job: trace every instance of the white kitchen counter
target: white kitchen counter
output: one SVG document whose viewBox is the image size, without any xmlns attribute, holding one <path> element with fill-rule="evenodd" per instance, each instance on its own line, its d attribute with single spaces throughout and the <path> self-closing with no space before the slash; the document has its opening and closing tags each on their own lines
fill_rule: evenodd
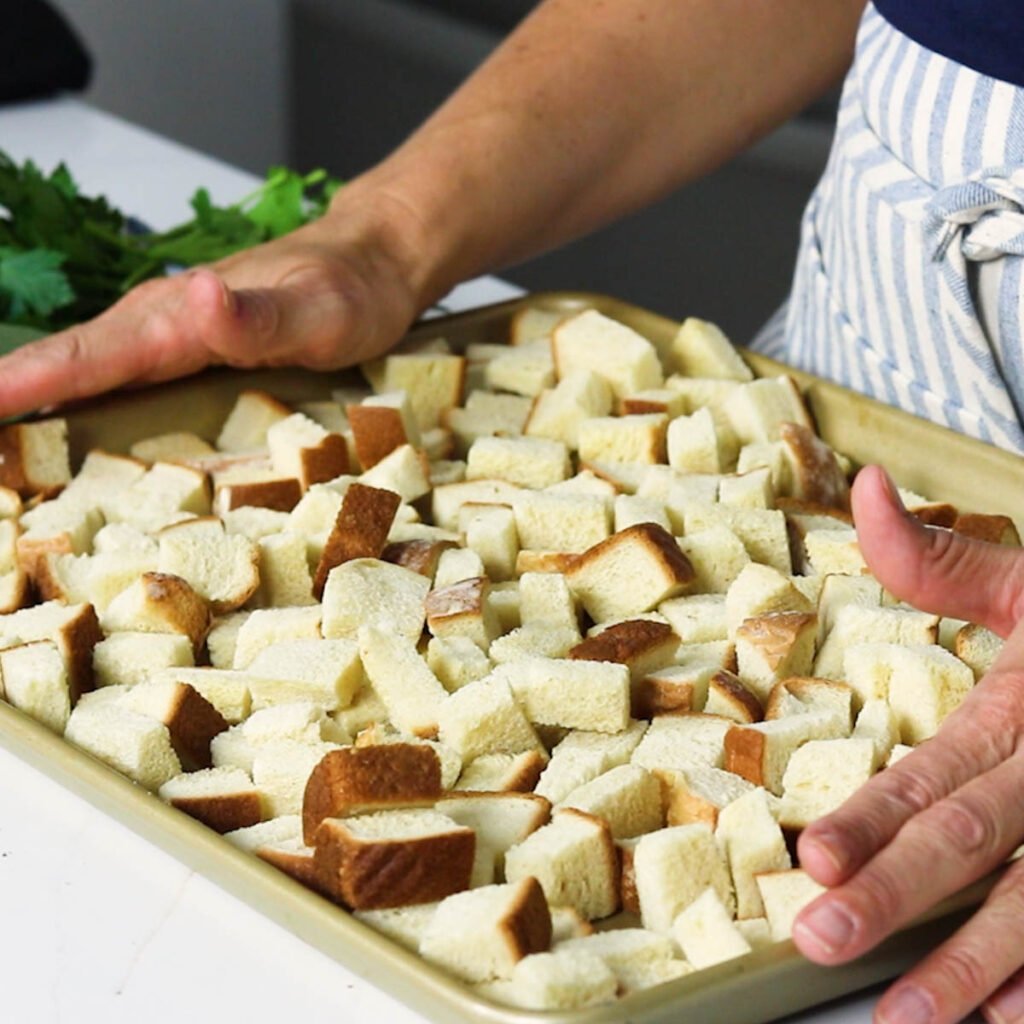
<svg viewBox="0 0 1024 1024">
<path fill-rule="evenodd" d="M 183 1021 L 281 1021 L 416 1024 L 424 1019 L 302 942 L 0 748 L 0 985 L 3 991 L 1 1019 L 16 1024 L 115 1024 L 144 1020 L 149 1024 L 179 1024 Z M 19 160 L 30 157 L 47 170 L 63 159 L 84 191 L 101 193 L 159 229 L 188 217 L 187 199 L 199 184 L 207 187 L 216 201 L 235 200 L 253 187 L 253 177 L 72 100 L 0 108 L 0 147 Z M 876 990 L 791 1019 L 806 1024 L 858 1024 L 869 1021 Z M 449 309 L 466 308 L 519 294 L 518 288 L 488 277 L 462 286 L 444 301 Z"/>
</svg>

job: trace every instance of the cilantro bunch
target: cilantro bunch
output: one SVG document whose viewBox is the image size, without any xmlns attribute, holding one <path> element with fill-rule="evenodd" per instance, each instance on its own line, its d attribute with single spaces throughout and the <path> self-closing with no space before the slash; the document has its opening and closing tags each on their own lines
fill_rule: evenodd
<svg viewBox="0 0 1024 1024">
<path fill-rule="evenodd" d="M 283 167 L 271 168 L 264 183 L 240 202 L 224 207 L 214 205 L 205 189 L 197 190 L 191 201 L 194 218 L 161 234 L 135 231 L 129 218 L 101 197 L 83 196 L 63 163 L 48 176 L 30 161 L 20 166 L 0 150 L 0 322 L 15 323 L 53 331 L 99 314 L 138 282 L 166 273 L 169 268 L 212 262 L 240 250 L 280 236 L 323 214 L 340 183 L 320 169 L 304 176 Z"/>
</svg>

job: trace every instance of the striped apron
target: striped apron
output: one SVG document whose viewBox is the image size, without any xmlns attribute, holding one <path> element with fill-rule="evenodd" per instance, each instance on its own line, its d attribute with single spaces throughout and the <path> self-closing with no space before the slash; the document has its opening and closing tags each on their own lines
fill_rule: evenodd
<svg viewBox="0 0 1024 1024">
<path fill-rule="evenodd" d="M 752 343 L 759 351 L 1005 449 L 1024 451 L 1024 89 L 995 80 L 921 47 L 891 26 L 869 5 L 859 28 L 855 61 L 844 87 L 831 156 L 803 218 L 799 253 L 790 301 Z"/>
</svg>

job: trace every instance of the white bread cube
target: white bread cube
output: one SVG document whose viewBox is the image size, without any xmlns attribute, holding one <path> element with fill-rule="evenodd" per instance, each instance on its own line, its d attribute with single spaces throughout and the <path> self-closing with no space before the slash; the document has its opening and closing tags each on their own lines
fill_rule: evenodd
<svg viewBox="0 0 1024 1024">
<path fill-rule="evenodd" d="M 296 406 L 296 411 L 302 412 L 330 432 L 343 433 L 350 427 L 345 412 L 345 407 L 355 401 L 362 400 L 366 393 L 359 389 L 333 389 L 332 400 L 321 400 L 302 402 Z"/>
<path fill-rule="evenodd" d="M 898 744 L 900 735 L 899 723 L 894 712 L 886 700 L 873 699 L 865 702 L 860 712 L 857 716 L 852 735 L 854 738 L 871 740 L 874 746 L 874 765 L 875 771 L 886 764 L 893 749 Z"/>
<path fill-rule="evenodd" d="M 690 533 L 677 539 L 677 544 L 694 569 L 695 579 L 692 588 L 696 593 L 711 594 L 725 594 L 751 560 L 744 544 L 729 527 L 721 524 Z"/>
<path fill-rule="evenodd" d="M 617 493 L 637 494 L 648 474 L 660 468 L 669 468 L 655 466 L 645 463 L 619 462 L 607 460 L 592 460 L 580 463 L 581 470 L 589 472 L 614 487 Z"/>
<path fill-rule="evenodd" d="M 719 446 L 714 419 L 709 409 L 703 408 L 688 416 L 678 416 L 668 424 L 666 441 L 668 465 L 679 471 L 701 473 L 720 473 L 727 467 Z"/>
<path fill-rule="evenodd" d="M 731 915 L 713 888 L 709 887 L 677 916 L 671 928 L 673 938 L 682 950 L 689 963 L 698 970 L 719 964 L 751 952 L 751 946 L 736 926 Z"/>
<path fill-rule="evenodd" d="M 364 676 L 357 643 L 352 640 L 307 638 L 281 641 L 266 646 L 256 654 L 247 669 L 250 679 L 250 688 L 255 708 L 294 701 L 309 701 L 329 712 L 350 704 L 364 682 Z"/>
<path fill-rule="evenodd" d="M 519 496 L 513 505 L 519 543 L 522 548 L 535 550 L 580 553 L 610 536 L 612 522 L 609 504 L 606 499 L 597 495 L 529 492 Z"/>
<path fill-rule="evenodd" d="M 643 835 L 634 850 L 633 864 L 643 926 L 661 934 L 670 935 L 674 920 L 710 886 L 731 915 L 736 905 L 727 865 L 715 842 L 711 829 L 701 823 L 667 828 Z"/>
<path fill-rule="evenodd" d="M 616 975 L 601 959 L 586 952 L 558 950 L 554 952 L 533 954 L 518 962 L 509 981 L 492 983 L 479 988 L 485 996 L 504 1005 L 511 1005 L 532 1010 L 572 1010 L 601 1005 L 615 1000 L 618 983 Z"/>
<path fill-rule="evenodd" d="M 661 716 L 655 719 L 632 755 L 631 762 L 655 772 L 662 769 L 681 770 L 689 767 L 706 766 L 721 768 L 723 764 L 725 738 L 733 724 L 727 719 L 705 714 L 695 713 Z"/>
<path fill-rule="evenodd" d="M 484 848 L 492 852 L 499 867 L 503 867 L 505 852 L 520 843 L 550 820 L 551 806 L 548 800 L 533 793 L 487 792 L 480 793 L 452 792 L 436 802 L 435 809 L 462 825 L 472 828 L 476 835 L 478 848 Z"/>
<path fill-rule="evenodd" d="M 754 788 L 750 783 L 730 772 L 704 765 L 695 765 L 679 770 L 659 768 L 655 774 L 661 782 L 666 824 L 670 826 L 699 823 L 715 828 L 722 810 Z"/>
<path fill-rule="evenodd" d="M 503 885 L 491 885 L 452 895 L 441 901 L 424 932 L 419 950 L 423 958 L 442 967 L 466 981 L 479 981 L 510 977 L 516 964 L 525 956 L 547 950 L 551 940 L 551 916 L 542 890 L 535 878 L 527 877 L 517 882 Z"/>
<path fill-rule="evenodd" d="M 635 717 L 652 719 L 657 716 L 682 712 L 702 712 L 706 707 L 710 681 L 720 670 L 716 664 L 697 660 L 686 664 L 671 665 L 644 674 L 633 681 L 632 698 L 632 712 Z"/>
<path fill-rule="evenodd" d="M 163 784 L 181 773 L 182 767 L 173 747 L 168 727 L 154 718 L 118 707 L 116 702 L 80 702 L 69 717 L 64 735 L 67 741 L 91 754 L 153 792 Z"/>
<path fill-rule="evenodd" d="M 788 870 L 763 872 L 755 877 L 761 894 L 772 937 L 776 943 L 791 938 L 793 922 L 801 910 L 825 891 L 825 887 L 816 882 L 802 869 L 795 868 Z"/>
<path fill-rule="evenodd" d="M 56 418 L 27 423 L 16 423 L 0 428 L 0 486 L 17 492 L 23 497 L 57 491 L 71 480 L 66 420 Z"/>
<path fill-rule="evenodd" d="M 804 676 L 810 672 L 813 665 L 817 635 L 817 618 L 813 612 L 783 611 L 745 618 L 736 629 L 737 674 L 743 684 L 761 700 L 766 701 L 774 685 L 780 680 L 793 676 Z"/>
<path fill-rule="evenodd" d="M 427 595 L 424 604 L 427 626 L 432 635 L 449 637 L 464 636 L 470 639 L 485 652 L 492 641 L 499 633 L 500 625 L 494 611 L 489 602 L 490 581 L 485 575 L 431 590 Z"/>
<path fill-rule="evenodd" d="M 640 524 L 612 536 L 590 548 L 574 561 L 567 573 L 569 584 L 578 600 L 596 622 L 626 617 L 651 610 L 664 600 L 678 594 L 694 580 L 693 569 L 669 533 L 654 524 Z"/>
<path fill-rule="evenodd" d="M 93 651 L 93 667 L 96 686 L 131 685 L 150 680 L 163 669 L 178 667 L 192 667 L 194 663 L 193 649 L 190 640 L 182 634 L 159 634 L 126 631 L 115 633 L 97 643 Z"/>
<path fill-rule="evenodd" d="M 530 411 L 524 429 L 527 436 L 544 438 L 562 442 L 570 449 L 577 450 L 580 425 L 588 418 L 608 415 L 612 410 L 612 392 L 607 380 L 591 370 L 579 369 L 564 375 L 554 388 L 545 390 L 538 395 Z"/>
<path fill-rule="evenodd" d="M 361 659 L 368 680 L 387 708 L 390 718 L 400 730 L 427 739 L 436 735 L 442 706 L 449 694 L 417 651 L 413 641 L 391 630 L 368 626 L 359 630 L 358 638 Z"/>
<path fill-rule="evenodd" d="M 781 795 L 785 768 L 794 751 L 810 740 L 839 738 L 843 731 L 835 713 L 824 711 L 810 711 L 805 713 L 753 724 L 734 726 L 726 733 L 724 767 L 776 795 Z"/>
<path fill-rule="evenodd" d="M 595 934 L 593 926 L 579 915 L 574 907 L 549 907 L 552 917 L 552 946 L 556 945 L 574 938 L 580 938 L 590 935 Z"/>
<path fill-rule="evenodd" d="M 62 495 L 67 499 L 81 499 L 81 504 L 97 504 L 100 496 L 107 495 L 123 490 L 141 479 L 148 468 L 138 460 L 93 449 L 87 453 L 77 474 L 63 490 Z"/>
<path fill-rule="evenodd" d="M 16 568 L 0 574 L 0 615 L 12 613 L 23 607 L 27 603 L 29 595 L 29 578 L 21 569 Z"/>
<path fill-rule="evenodd" d="M 617 766 L 627 764 L 648 727 L 646 722 L 631 722 L 624 731 L 614 734 L 607 734 L 581 730 L 571 732 L 554 747 L 551 759 L 545 768 L 536 787 L 536 793 L 557 804 L 574 790 Z"/>
<path fill-rule="evenodd" d="M 465 546 L 479 555 L 486 575 L 493 581 L 501 581 L 513 578 L 516 570 L 516 560 L 520 547 L 515 514 L 509 506 L 477 503 L 467 503 L 462 506 L 459 517 L 459 527 L 465 538 Z"/>
<path fill-rule="evenodd" d="M 684 396 L 674 389 L 663 387 L 662 388 L 646 389 L 624 397 L 619 402 L 619 414 L 623 416 L 656 413 L 662 413 L 668 416 L 670 420 L 687 412 Z"/>
<path fill-rule="evenodd" d="M 395 492 L 406 502 L 413 502 L 429 493 L 431 488 L 430 464 L 425 453 L 407 444 L 396 448 L 369 469 L 364 471 L 359 478 L 362 483 L 372 487 Z"/>
<path fill-rule="evenodd" d="M 252 763 L 252 775 L 254 784 L 264 797 L 268 816 L 275 817 L 296 814 L 302 811 L 304 793 L 310 776 L 316 766 L 326 754 L 341 748 L 337 744 L 324 742 L 314 744 L 282 740 L 263 745 L 257 750 Z"/>
<path fill-rule="evenodd" d="M 321 606 L 305 606 L 255 610 L 249 613 L 238 629 L 235 639 L 232 669 L 246 669 L 260 651 L 273 644 L 288 640 L 317 639 L 321 637 Z"/>
<path fill-rule="evenodd" d="M 200 649 L 209 625 L 210 615 L 207 603 L 186 581 L 174 575 L 154 572 L 143 574 L 137 581 L 124 589 L 111 601 L 101 619 L 104 632 L 130 631 L 156 633 L 179 633 L 188 637 L 195 652 Z"/>
<path fill-rule="evenodd" d="M 44 502 L 31 509 L 20 518 L 21 530 L 15 540 L 17 564 L 32 577 L 37 576 L 37 563 L 48 553 L 67 553 L 82 554 L 91 551 L 93 538 L 103 524 L 103 517 L 99 509 L 80 504 L 75 499 L 59 499 Z M 13 531 L 13 523 L 6 530 Z"/>
<path fill-rule="evenodd" d="M 818 600 L 819 645 L 833 628 L 840 608 L 846 604 L 855 604 L 876 608 L 880 607 L 882 598 L 882 585 L 871 576 L 861 575 L 830 574 L 824 577 Z"/>
<path fill-rule="evenodd" d="M 19 518 L 23 510 L 23 503 L 20 496 L 16 490 L 4 486 L 0 486 L 0 520 L 7 519 L 15 519 Z"/>
<path fill-rule="evenodd" d="M 664 413 L 631 415 L 622 417 L 596 417 L 585 420 L 579 424 L 577 436 L 580 461 L 587 463 L 599 462 L 657 464 L 665 461 L 668 418 Z"/>
<path fill-rule="evenodd" d="M 487 362 L 484 371 L 484 380 L 487 387 L 497 391 L 503 391 L 533 397 L 555 384 L 555 372 L 550 343 L 546 338 L 539 341 L 525 343 L 504 352 Z"/>
<path fill-rule="evenodd" d="M 690 316 L 681 325 L 671 344 L 671 358 L 677 372 L 687 377 L 720 379 L 744 382 L 752 380 L 753 374 L 726 336 L 716 324 Z"/>
<path fill-rule="evenodd" d="M 764 468 L 759 468 L 742 473 L 730 474 L 722 477 L 719 487 L 719 501 L 724 504 L 745 508 L 759 508 L 764 509 L 774 507 L 776 498 L 770 471 Z"/>
<path fill-rule="evenodd" d="M 703 593 L 672 598 L 658 604 L 658 611 L 665 616 L 682 643 L 687 644 L 726 640 L 728 633 L 725 598 L 719 594 L 707 594 Z"/>
<path fill-rule="evenodd" d="M 813 740 L 804 744 L 791 755 L 782 779 L 783 790 L 779 818 L 785 827 L 801 829 L 816 819 L 834 811 L 864 783 L 869 779 L 874 772 L 877 758 L 875 744 L 869 738 L 842 738 L 827 740 Z"/>
<path fill-rule="evenodd" d="M 439 739 L 459 752 L 465 762 L 471 761 L 485 754 L 496 753 L 514 754 L 532 750 L 544 751 L 532 726 L 512 696 L 512 692 L 505 680 L 491 676 L 468 684 L 449 696 L 438 706 L 437 717 Z"/>
<path fill-rule="evenodd" d="M 527 661 L 537 658 L 556 659 L 565 659 L 580 640 L 579 630 L 571 626 L 555 625 L 550 626 L 543 623 L 532 623 L 514 629 L 491 642 L 488 654 L 496 665 Z"/>
<path fill-rule="evenodd" d="M 966 624 L 956 634 L 953 653 L 971 668 L 977 681 L 990 671 L 1003 648 L 1004 642 L 999 636 L 986 628 L 975 624 Z"/>
<path fill-rule="evenodd" d="M 543 759 L 539 751 L 530 751 L 519 754 L 489 754 L 476 759 L 465 766 L 453 790 L 472 792 L 530 792 L 536 784 L 543 767 Z"/>
<path fill-rule="evenodd" d="M 259 585 L 253 597 L 258 606 L 264 607 L 309 605 L 315 603 L 312 577 L 309 569 L 306 539 L 299 533 L 287 530 L 262 537 L 257 541 Z"/>
<path fill-rule="evenodd" d="M 515 500 L 524 490 L 503 480 L 467 480 L 462 482 L 442 485 L 434 488 L 431 497 L 431 516 L 435 525 L 446 530 L 457 530 L 460 511 L 463 505 L 468 502 L 495 504 L 514 505 Z"/>
<path fill-rule="evenodd" d="M 172 462 L 183 461 L 215 454 L 215 450 L 210 444 L 194 433 L 186 431 L 173 431 L 138 440 L 131 445 L 129 451 L 130 457 L 149 463 L 160 461 Z"/>
<path fill-rule="evenodd" d="M 224 767 L 202 769 L 173 777 L 159 787 L 158 793 L 161 799 L 221 834 L 258 824 L 262 819 L 262 797 L 247 773 L 238 768 Z"/>
<path fill-rule="evenodd" d="M 480 556 L 470 548 L 451 548 L 442 552 L 434 578 L 434 588 L 443 588 L 465 580 L 486 576 L 486 569 Z"/>
<path fill-rule="evenodd" d="M 469 637 L 454 636 L 450 637 L 433 637 L 429 642 L 426 655 L 428 666 L 449 692 L 454 692 L 471 683 L 488 675 L 493 666 L 489 657 Z"/>
<path fill-rule="evenodd" d="M 556 573 L 537 573 L 527 572 L 520 575 L 518 588 L 521 622 L 525 625 L 536 624 L 546 624 L 568 630 L 578 629 L 579 615 L 575 600 L 564 576 Z"/>
<path fill-rule="evenodd" d="M 575 369 L 588 369 L 606 378 L 617 399 L 643 389 L 660 387 L 663 381 L 663 373 L 656 349 L 651 343 L 629 328 L 593 310 L 587 310 L 560 322 L 552 332 L 552 351 L 559 380 Z"/>
<path fill-rule="evenodd" d="M 428 925 L 439 904 L 438 901 L 401 907 L 372 910 L 362 910 L 354 912 L 353 916 L 362 923 L 414 953 L 418 953 L 420 943 Z"/>
<path fill-rule="evenodd" d="M 754 788 L 720 810 L 714 835 L 728 862 L 736 896 L 737 914 L 740 919 L 758 919 L 764 914 L 764 908 L 756 878 L 760 873 L 771 871 L 783 871 L 791 868 L 791 860 L 783 833 L 772 811 L 767 792 L 762 788 Z"/>
<path fill-rule="evenodd" d="M 10 704 L 34 718 L 58 735 L 63 734 L 71 711 L 71 694 L 67 666 L 56 644 L 48 639 L 0 650 L 0 692 Z"/>
<path fill-rule="evenodd" d="M 523 708 L 528 719 L 533 723 L 612 733 L 623 731 L 629 723 L 630 695 L 630 678 L 628 668 L 612 663 L 586 662 L 547 658 L 527 658 L 495 668 L 492 678 L 505 679 L 510 685 L 517 701 Z"/>
<path fill-rule="evenodd" d="M 331 570 L 323 593 L 323 636 L 330 638 L 355 638 L 363 626 L 390 631 L 400 637 L 418 640 L 425 622 L 424 602 L 431 583 L 418 573 L 374 559 L 353 559 Z"/>
<path fill-rule="evenodd" d="M 602 820 L 571 808 L 554 812 L 551 823 L 537 830 L 520 843 L 510 848 L 505 855 L 505 873 L 507 881 L 514 882 L 532 875 L 539 881 L 549 904 L 573 906 L 588 921 L 610 916 L 618 908 L 618 860 L 608 825 Z"/>
<path fill-rule="evenodd" d="M 820 646 L 814 665 L 814 675 L 841 680 L 845 678 L 847 662 L 846 651 L 850 646 L 868 643 L 888 643 L 906 645 L 933 645 L 937 639 L 938 616 L 909 609 L 875 608 L 854 604 L 846 604 L 836 611 L 832 628 Z M 852 684 L 865 700 L 878 694 L 864 692 L 860 686 Z"/>
<path fill-rule="evenodd" d="M 769 720 L 810 712 L 823 712 L 831 714 L 835 719 L 841 735 L 848 736 L 853 718 L 853 706 L 855 694 L 852 688 L 841 682 L 824 678 L 794 676 L 782 680 L 773 687 L 765 703 L 764 719 Z"/>
<path fill-rule="evenodd" d="M 564 310 L 549 309 L 528 305 L 520 308 L 512 315 L 509 326 L 509 344 L 515 346 L 534 341 L 545 340 L 549 342 L 552 330 L 567 316 Z"/>
<path fill-rule="evenodd" d="M 667 980 L 686 972 L 686 965 L 678 959 L 671 940 L 642 928 L 618 928 L 597 932 L 563 941 L 554 946 L 556 952 L 586 953 L 599 957 L 614 973 L 624 994 L 645 988 L 657 983 L 654 979 Z M 670 965 L 680 968 L 679 974 L 673 972 Z"/>
<path fill-rule="evenodd" d="M 620 494 L 614 500 L 614 532 L 618 532 L 640 523 L 655 523 L 671 533 L 672 525 L 663 503 L 654 499 L 634 495 Z"/>
<path fill-rule="evenodd" d="M 247 719 L 251 710 L 251 696 L 249 690 L 249 678 L 246 674 L 228 669 L 173 667 L 155 672 L 152 677 L 154 681 L 169 681 L 187 683 L 216 708 L 230 726 Z"/>
<path fill-rule="evenodd" d="M 383 385 L 386 391 L 403 390 L 407 392 L 414 417 L 422 432 L 437 427 L 446 413 L 461 402 L 466 373 L 466 357 L 441 351 L 435 352 L 420 351 L 393 354 L 386 357 L 384 364 Z"/>
<path fill-rule="evenodd" d="M 529 397 L 516 395 L 497 395 L 489 391 L 473 390 L 468 396 L 463 408 L 451 408 L 442 415 L 442 425 L 452 432 L 460 458 L 464 455 L 475 441 L 481 438 L 495 435 L 508 436 L 522 436 L 533 402 Z"/>
<path fill-rule="evenodd" d="M 575 808 L 606 821 L 615 839 L 631 838 L 661 828 L 664 823 L 661 789 L 658 779 L 652 774 L 636 765 L 628 764 L 616 767 L 575 789 L 558 804 L 559 808 Z"/>
<path fill-rule="evenodd" d="M 789 465 L 789 492 L 793 497 L 831 508 L 849 508 L 849 486 L 846 475 L 832 449 L 816 435 L 809 425 L 791 422 L 782 424 L 780 428 L 780 439 L 783 453 Z"/>
<path fill-rule="evenodd" d="M 797 385 L 792 378 L 783 375 L 775 378 L 763 378 L 743 384 L 730 393 L 729 401 L 725 408 L 731 424 L 740 442 L 744 444 L 775 441 L 779 439 L 782 424 L 788 422 L 796 423 L 813 430 L 813 425 Z"/>
<path fill-rule="evenodd" d="M 774 509 L 747 508 L 724 504 L 709 506 L 694 502 L 686 506 L 685 525 L 686 534 L 705 529 L 723 521 L 741 540 L 754 561 L 773 567 L 787 576 L 793 571 L 791 550 L 784 512 Z"/>
<path fill-rule="evenodd" d="M 764 710 L 758 697 L 742 683 L 742 681 L 729 670 L 719 669 L 708 679 L 706 700 L 703 709 L 706 713 L 720 716 L 742 724 L 760 721 L 764 716 Z"/>
<path fill-rule="evenodd" d="M 240 535 L 227 535 L 221 522 L 215 518 L 203 517 L 165 528 L 159 535 L 158 572 L 177 576 L 187 581 L 194 591 L 208 601 L 213 611 L 220 614 L 240 608 L 256 590 L 259 584 L 259 550 L 253 542 Z"/>
<path fill-rule="evenodd" d="M 319 560 L 320 554 L 328 536 L 336 523 L 343 501 L 344 494 L 335 487 L 318 484 L 307 489 L 302 498 L 289 514 L 284 529 L 305 536 L 309 540 L 310 560 L 315 565 Z"/>
<path fill-rule="evenodd" d="M 466 480 L 494 479 L 503 480 L 516 486 L 534 489 L 541 489 L 568 478 L 572 472 L 567 448 L 562 442 L 534 437 L 482 437 L 473 442 L 468 452 L 466 474 Z"/>
<path fill-rule="evenodd" d="M 275 818 L 271 818 L 254 825 L 233 830 L 225 834 L 224 838 L 234 846 L 248 853 L 255 853 L 261 846 L 301 839 L 301 818 L 297 815 L 286 815 Z"/>
<path fill-rule="evenodd" d="M 789 577 L 768 565 L 753 562 L 743 568 L 727 592 L 725 602 L 729 638 L 733 638 L 742 623 L 747 619 L 778 612 L 813 612 L 813 606 L 794 585 Z"/>
<path fill-rule="evenodd" d="M 274 470 L 282 476 L 297 478 L 304 492 L 312 484 L 331 480 L 347 472 L 349 468 L 347 443 L 342 435 L 329 433 L 318 423 L 301 413 L 295 413 L 270 425 L 266 432 L 266 440 Z"/>
<path fill-rule="evenodd" d="M 836 574 L 859 575 L 868 571 L 866 563 L 860 551 L 855 530 L 851 528 L 843 529 L 816 529 L 807 531 L 802 538 L 807 561 L 811 571 L 818 574 Z"/>
<path fill-rule="evenodd" d="M 226 420 L 216 441 L 216 447 L 223 452 L 245 452 L 266 447 L 268 427 L 292 415 L 292 410 L 264 392 L 250 389 L 240 394 Z"/>
</svg>

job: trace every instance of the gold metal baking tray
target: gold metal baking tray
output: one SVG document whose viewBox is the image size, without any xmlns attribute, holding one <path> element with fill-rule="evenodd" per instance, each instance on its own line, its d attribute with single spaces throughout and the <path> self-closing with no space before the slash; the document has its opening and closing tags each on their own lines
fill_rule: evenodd
<svg viewBox="0 0 1024 1024">
<path fill-rule="evenodd" d="M 222 838 L 0 701 L 0 744 L 309 943 L 432 1020 L 440 1022 L 599 1024 L 628 1020 L 633 1024 L 666 1024 L 684 1019 L 691 1024 L 758 1024 L 837 997 L 900 973 L 955 929 L 992 886 L 992 878 L 978 882 L 853 965 L 825 969 L 809 963 L 787 942 L 597 1008 L 567 1012 L 531 1012 L 502 1007 L 477 996 L 466 986 L 373 931 L 269 865 L 231 846 Z M 882 461 L 904 487 L 975 510 L 1020 515 L 1019 495 L 1024 492 L 1024 459 L 974 441 L 816 378 L 796 372 L 823 437 L 858 463 Z M 250 371 L 216 371 L 152 389 L 125 392 L 68 410 L 75 461 L 91 446 L 123 451 L 134 440 L 176 428 L 214 437 L 240 390 L 260 386 L 288 402 L 328 397 L 331 389 L 353 381 L 352 371 L 324 374 L 293 370 Z M 423 323 L 412 330 L 410 338 L 444 337 L 457 349 L 472 341 L 505 341 L 511 316 L 525 304 L 560 311 L 593 307 L 631 326 L 659 346 L 667 345 L 678 327 L 673 321 L 607 296 L 554 291 Z M 763 375 L 794 371 L 756 354 L 745 353 L 756 372 Z"/>
</svg>

